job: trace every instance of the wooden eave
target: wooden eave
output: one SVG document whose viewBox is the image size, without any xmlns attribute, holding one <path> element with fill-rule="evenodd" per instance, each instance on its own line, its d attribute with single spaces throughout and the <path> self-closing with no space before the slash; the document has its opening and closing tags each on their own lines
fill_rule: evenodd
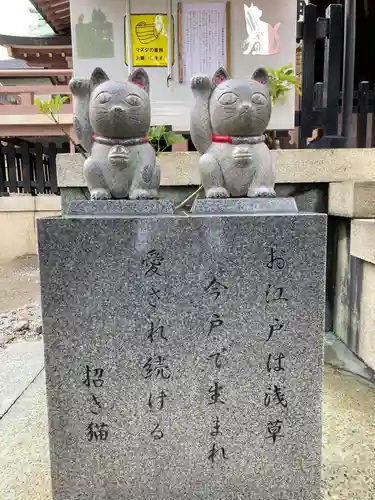
<svg viewBox="0 0 375 500">
<path fill-rule="evenodd" d="M 66 68 L 68 67 L 67 59 L 72 56 L 71 36 L 57 36 L 59 35 L 44 37 L 21 37 L 10 35 L 0 35 L 0 45 L 5 46 L 8 51 L 8 55 L 16 59 L 21 59 L 25 61 L 31 66 L 36 66 Z"/>
<path fill-rule="evenodd" d="M 70 35 L 71 31 L 70 18 L 70 4 L 69 0 L 31 0 L 31 2 L 38 11 L 55 32 L 56 33 L 62 35 Z"/>
</svg>

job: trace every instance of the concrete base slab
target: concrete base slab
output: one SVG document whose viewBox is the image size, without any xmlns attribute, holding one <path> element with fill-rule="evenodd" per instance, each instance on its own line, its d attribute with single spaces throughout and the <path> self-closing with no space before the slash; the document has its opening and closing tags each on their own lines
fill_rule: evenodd
<svg viewBox="0 0 375 500">
<path fill-rule="evenodd" d="M 9 344 L 6 349 L 0 350 L 0 421 L 25 390 L 33 381 L 41 371 L 44 365 L 43 345 L 43 341 L 31 341 L 21 343 Z"/>
<path fill-rule="evenodd" d="M 332 367 L 326 366 L 324 381 L 323 481 L 324 500 L 352 500 L 356 498 L 363 500 L 373 500 L 372 493 L 375 489 L 375 423 L 373 419 L 373 410 L 375 403 L 375 393 L 374 389 Z M 0 454 L 0 500 L 52 500 L 49 464 L 47 417 L 44 373 L 37 378 L 0 423 L 0 439 L 2 444 Z"/>
<path fill-rule="evenodd" d="M 52 500 L 50 476 L 47 417 L 47 408 L 45 388 L 45 377 L 43 371 L 23 394 L 0 422 L 0 440 L 1 444 L 0 459 L 0 500 Z"/>
<path fill-rule="evenodd" d="M 335 183 L 331 183 L 329 187 L 329 214 L 342 217 L 355 218 L 366 218 L 375 217 L 375 182 L 357 182 L 347 181 L 349 182 Z"/>
<path fill-rule="evenodd" d="M 325 354 L 324 352 L 325 363 L 356 376 L 374 386 L 375 388 L 375 372 L 369 367 L 350 350 L 341 339 L 337 337 L 333 332 L 327 332 L 325 340 Z"/>
<path fill-rule="evenodd" d="M 365 261 L 375 264 L 375 219 L 357 219 L 351 221 L 351 231 L 350 250 L 350 254 Z"/>
</svg>

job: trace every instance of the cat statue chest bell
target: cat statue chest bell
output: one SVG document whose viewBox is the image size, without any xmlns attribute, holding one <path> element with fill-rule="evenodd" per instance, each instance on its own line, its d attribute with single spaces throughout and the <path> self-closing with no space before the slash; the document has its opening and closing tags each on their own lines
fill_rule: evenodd
<svg viewBox="0 0 375 500">
<path fill-rule="evenodd" d="M 265 143 L 265 133 L 270 119 L 272 105 L 268 87 L 269 79 L 267 71 L 262 68 L 257 69 L 249 79 L 231 79 L 224 69 L 220 68 L 215 74 L 212 81 L 209 77 L 202 75 L 193 77 L 191 83 L 194 101 L 191 117 L 191 138 L 196 148 L 202 155 L 199 161 L 201 179 L 207 198 L 250 197 L 275 197 L 274 187 L 276 174 L 271 152 Z"/>
<path fill-rule="evenodd" d="M 149 94 L 149 79 L 147 73 L 142 69 L 136 69 L 130 76 L 128 81 L 118 82 L 111 80 L 101 68 L 96 68 L 91 75 L 86 96 L 88 100 L 88 122 L 91 129 L 93 138 L 90 150 L 90 155 L 84 162 L 84 174 L 92 199 L 152 199 L 157 198 L 160 182 L 160 168 L 157 162 L 154 148 L 149 144 L 147 136 L 151 120 L 151 114 Z M 69 85 L 74 96 L 76 89 L 80 91 L 79 99 L 82 99 L 82 81 L 73 79 Z M 74 121 L 78 125 L 83 122 L 83 117 L 77 116 Z"/>
</svg>

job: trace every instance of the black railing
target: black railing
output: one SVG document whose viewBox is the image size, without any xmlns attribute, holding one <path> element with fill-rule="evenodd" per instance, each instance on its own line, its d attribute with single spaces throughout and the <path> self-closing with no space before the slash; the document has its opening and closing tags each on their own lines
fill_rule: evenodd
<svg viewBox="0 0 375 500">
<path fill-rule="evenodd" d="M 50 143 L 47 147 L 39 143 L 34 144 L 24 143 L 18 145 L 10 141 L 6 143 L 2 141 L 0 147 L 0 196 L 5 196 L 11 193 L 25 193 L 34 195 L 43 194 L 59 194 L 59 190 L 57 185 L 56 168 L 56 159 L 57 149 L 55 144 Z"/>
</svg>

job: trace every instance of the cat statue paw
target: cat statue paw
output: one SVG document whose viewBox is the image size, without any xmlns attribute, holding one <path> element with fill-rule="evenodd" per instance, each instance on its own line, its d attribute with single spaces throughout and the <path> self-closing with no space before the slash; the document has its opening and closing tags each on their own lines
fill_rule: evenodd
<svg viewBox="0 0 375 500">
<path fill-rule="evenodd" d="M 86 85 L 77 79 L 71 82 L 72 93 L 76 92 L 81 100 L 79 109 L 83 109 L 84 95 L 88 101 L 89 124 L 92 131 L 93 138 L 90 150 L 90 155 L 84 162 L 84 174 L 92 199 L 152 199 L 157 198 L 160 182 L 160 167 L 156 160 L 155 149 L 149 144 L 147 136 L 150 125 L 151 115 L 149 93 L 149 79 L 147 73 L 141 68 L 135 70 L 129 77 L 128 81 L 118 82 L 111 80 L 101 68 L 96 68 L 93 72 L 89 81 L 89 92 Z M 82 123 L 82 117 L 78 117 L 76 124 Z"/>
<path fill-rule="evenodd" d="M 85 151 L 90 154 L 93 140 L 93 133 L 89 118 L 90 90 L 90 82 L 88 79 L 76 78 L 72 78 L 69 83 L 69 87 L 74 97 L 73 110 L 73 127 L 80 144 L 84 147 Z"/>
<path fill-rule="evenodd" d="M 245 197 L 272 197 L 276 196 L 274 189 L 276 174 L 272 155 L 266 144 L 264 134 L 270 121 L 272 104 L 269 89 L 269 77 L 265 68 L 258 68 L 249 79 L 231 79 L 224 69 L 220 68 L 215 74 L 212 80 L 204 75 L 194 76 L 191 81 L 194 103 L 191 115 L 191 138 L 196 148 L 202 155 L 199 162 L 199 167 L 206 198 Z"/>
</svg>

